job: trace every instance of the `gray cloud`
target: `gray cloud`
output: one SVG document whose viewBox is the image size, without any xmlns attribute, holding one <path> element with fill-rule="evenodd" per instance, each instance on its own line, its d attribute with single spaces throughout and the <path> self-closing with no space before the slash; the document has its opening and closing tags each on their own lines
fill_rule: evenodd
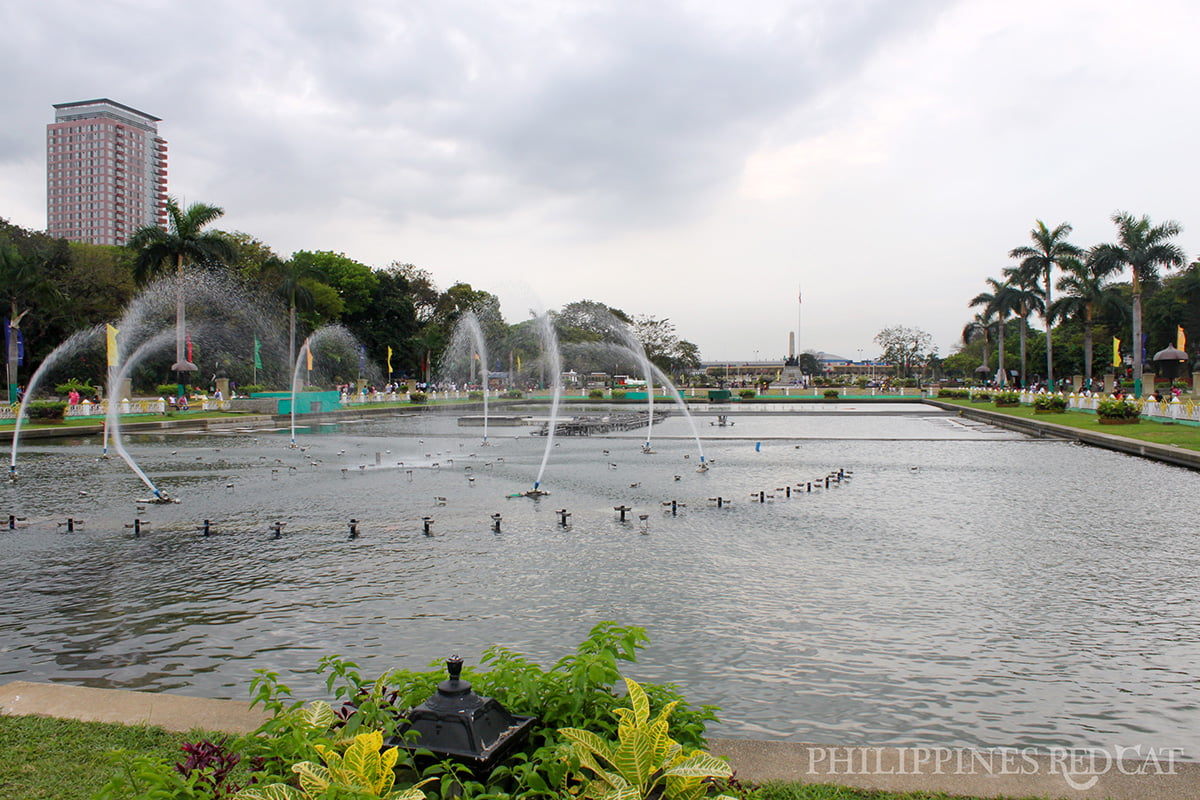
<svg viewBox="0 0 1200 800">
<path fill-rule="evenodd" d="M 327 206 L 332 198 L 351 200 L 399 222 L 417 213 L 445 217 L 501 213 L 518 198 L 560 205 L 606 224 L 637 224 L 681 215 L 729 185 L 766 124 L 792 113 L 810 98 L 850 74 L 878 47 L 923 23 L 945 3 L 854 2 L 831 14 L 826 3 L 765 5 L 722 17 L 692 3 L 622 4 L 355 3 L 338 5 L 316 2 L 218 2 L 202 6 L 133 0 L 112 5 L 52 0 L 33 7 L 2 12 L 15 47 L 2 57 L 10 67 L 43 67 L 42 43 L 59 42 L 48 69 L 39 69 L 39 92 L 21 92 L 22 118 L 50 118 L 50 103 L 106 95 L 164 118 L 163 132 L 178 157 L 172 167 L 173 189 L 218 200 L 226 194 L 301 212 Z M 0 138 L 0 153 L 30 155 L 36 139 L 9 133 Z"/>
</svg>

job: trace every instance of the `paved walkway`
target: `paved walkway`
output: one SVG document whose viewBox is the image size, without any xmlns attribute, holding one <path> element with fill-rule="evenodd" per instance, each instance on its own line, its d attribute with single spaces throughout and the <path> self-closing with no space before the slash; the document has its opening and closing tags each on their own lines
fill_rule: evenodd
<svg viewBox="0 0 1200 800">
<path fill-rule="evenodd" d="M 728 757 L 739 779 L 755 783 L 773 780 L 840 784 L 846 786 L 894 791 L 928 791 L 977 797 L 1058 798 L 1065 800 L 1200 800 L 1200 763 L 1178 761 L 1178 753 L 1129 751 L 1118 765 L 1110 752 L 1081 750 L 1035 755 L 1012 749 L 977 751 L 936 748 L 857 747 L 730 739 L 710 739 L 710 749 L 716 754 Z M 259 709 L 253 709 L 245 702 L 152 693 L 17 681 L 0 686 L 0 714 L 19 715 L 32 714 L 110 723 L 147 724 L 184 732 L 196 729 L 242 733 L 253 731 L 267 716 Z"/>
</svg>

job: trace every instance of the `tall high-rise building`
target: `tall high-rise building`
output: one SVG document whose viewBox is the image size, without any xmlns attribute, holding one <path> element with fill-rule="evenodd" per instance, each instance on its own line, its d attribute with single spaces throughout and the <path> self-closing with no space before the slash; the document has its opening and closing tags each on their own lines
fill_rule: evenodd
<svg viewBox="0 0 1200 800">
<path fill-rule="evenodd" d="M 52 236 L 94 244 L 123 245 L 138 228 L 149 225 L 166 225 L 167 184 L 167 142 L 157 135 L 158 118 L 108 99 L 55 104 L 55 121 L 47 126 L 47 232 Z"/>
</svg>

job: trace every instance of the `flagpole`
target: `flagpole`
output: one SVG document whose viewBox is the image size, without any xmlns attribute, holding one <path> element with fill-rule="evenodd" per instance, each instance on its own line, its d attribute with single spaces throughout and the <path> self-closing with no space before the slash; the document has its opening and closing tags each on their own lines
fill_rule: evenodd
<svg viewBox="0 0 1200 800">
<path fill-rule="evenodd" d="M 801 323 L 802 301 L 802 289 L 798 288 L 797 303 L 797 318 L 796 341 L 796 364 L 798 368 L 800 367 L 802 350 L 801 341 Z M 803 371 L 801 368 L 800 372 L 802 385 L 804 383 L 803 376 Z"/>
</svg>

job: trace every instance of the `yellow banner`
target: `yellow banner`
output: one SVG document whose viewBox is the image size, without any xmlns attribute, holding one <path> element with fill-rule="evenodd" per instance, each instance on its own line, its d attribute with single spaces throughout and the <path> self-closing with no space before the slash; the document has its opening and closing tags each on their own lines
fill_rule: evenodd
<svg viewBox="0 0 1200 800">
<path fill-rule="evenodd" d="M 1113 337 L 1113 344 L 1112 367 L 1118 367 L 1122 364 L 1119 352 L 1120 344 L 1120 339 Z"/>
<path fill-rule="evenodd" d="M 118 329 L 112 325 L 106 323 L 107 360 L 108 366 L 114 366 L 118 365 L 119 359 L 119 353 L 117 341 Z"/>
<path fill-rule="evenodd" d="M 1186 335 L 1182 326 L 1177 326 L 1177 339 L 1176 348 L 1182 351 L 1186 350 Z"/>
<path fill-rule="evenodd" d="M 392 364 L 392 360 L 393 350 L 391 346 L 387 346 L 387 370 L 389 374 L 393 371 Z"/>
<path fill-rule="evenodd" d="M 313 367 L 313 357 L 311 349 L 309 347 L 307 341 L 305 346 L 307 359 L 307 368 L 310 372 Z"/>
</svg>

